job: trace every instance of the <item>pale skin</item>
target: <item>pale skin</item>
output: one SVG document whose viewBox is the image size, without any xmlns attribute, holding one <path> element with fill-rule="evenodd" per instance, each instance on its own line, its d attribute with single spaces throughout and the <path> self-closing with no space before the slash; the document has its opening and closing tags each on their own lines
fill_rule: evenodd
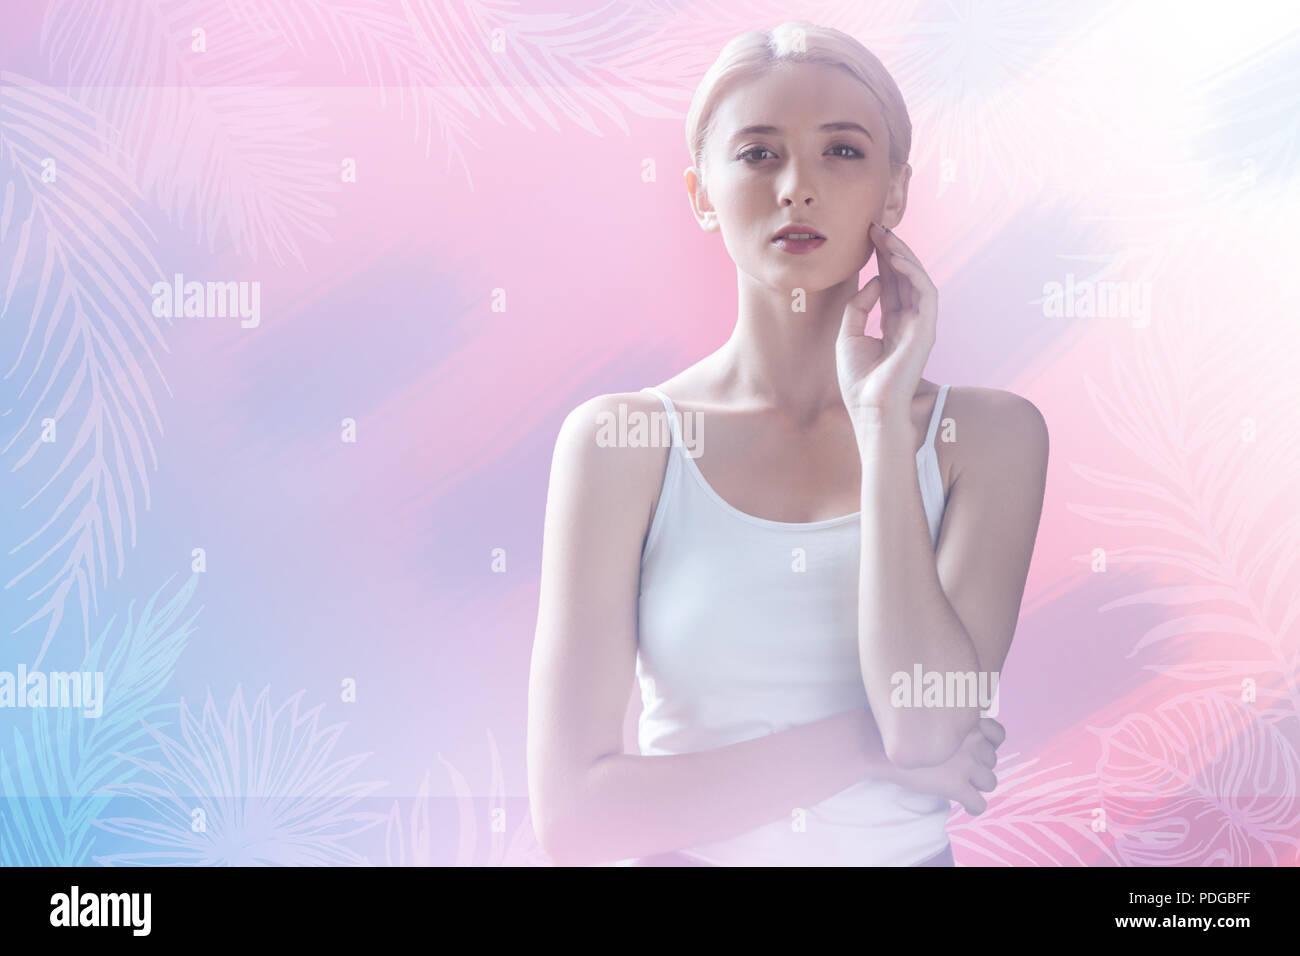
<svg viewBox="0 0 1300 956">
<path fill-rule="evenodd" d="M 720 349 L 661 385 L 680 410 L 707 415 L 708 447 L 696 463 L 722 499 L 744 512 L 777 521 L 806 522 L 862 511 L 859 652 L 868 707 L 721 748 L 670 756 L 624 754 L 622 732 L 636 661 L 640 556 L 662 485 L 668 448 L 597 446 L 598 413 L 662 409 L 655 396 L 639 392 L 598 396 L 569 413 L 556 441 L 545 520 L 540 604 L 528 699 L 528 780 L 534 826 L 543 847 L 557 864 L 592 864 L 660 853 L 735 836 L 820 802 L 866 778 L 884 779 L 959 802 L 970 814 L 983 813 L 1005 728 L 973 707 L 901 708 L 891 706 L 889 676 L 897 671 L 1000 671 L 1011 644 L 1041 512 L 1049 444 L 1045 422 L 1032 403 L 1007 391 L 952 386 L 943 410 L 958 439 L 935 444 L 947 500 L 937 548 L 931 546 L 915 465 L 938 388 L 920 376 L 936 338 L 939 296 L 914 251 L 892 233 L 905 213 L 910 166 L 889 163 L 887 130 L 880 106 L 862 84 L 832 66 L 804 64 L 783 67 L 732 90 L 717 106 L 702 166 L 684 174 L 693 213 L 703 230 L 720 233 L 737 269 L 739 310 L 734 333 Z M 795 221 L 812 225 L 828 241 L 808 255 L 791 255 L 770 243 L 778 228 Z M 859 290 L 856 276 L 874 254 L 879 274 Z M 880 334 L 871 334 L 868 313 L 879 305 Z M 805 312 L 791 307 L 795 288 L 804 290 Z M 864 130 L 821 128 L 842 122 L 859 123 Z M 757 123 L 778 131 L 745 132 Z"/>
</svg>

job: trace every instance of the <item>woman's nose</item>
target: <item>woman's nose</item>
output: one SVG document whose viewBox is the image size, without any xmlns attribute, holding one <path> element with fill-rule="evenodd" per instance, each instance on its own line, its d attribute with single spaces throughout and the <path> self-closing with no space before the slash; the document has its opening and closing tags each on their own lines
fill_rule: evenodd
<svg viewBox="0 0 1300 956">
<path fill-rule="evenodd" d="M 780 190 L 780 200 L 783 205 L 812 204 L 815 198 L 815 191 L 807 176 L 792 165 Z"/>
</svg>

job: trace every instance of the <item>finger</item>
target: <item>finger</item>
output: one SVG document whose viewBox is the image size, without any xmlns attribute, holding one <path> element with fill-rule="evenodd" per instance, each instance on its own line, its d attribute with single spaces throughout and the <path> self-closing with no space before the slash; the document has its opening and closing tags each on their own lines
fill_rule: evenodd
<svg viewBox="0 0 1300 956">
<path fill-rule="evenodd" d="M 983 812 L 987 807 L 987 801 L 976 791 L 972 788 L 963 791 L 959 796 L 959 801 L 968 814 L 972 816 L 977 816 Z"/>
<path fill-rule="evenodd" d="M 881 226 L 873 223 L 871 231 L 877 264 L 882 280 L 881 306 L 883 311 L 898 311 L 901 307 L 897 287 L 898 277 L 891 261 L 888 249 L 888 235 Z"/>
<path fill-rule="evenodd" d="M 920 259 L 910 247 L 895 233 L 889 230 L 881 229 L 881 242 L 891 255 L 883 257 L 890 260 L 891 266 L 896 260 L 892 257 L 898 254 L 903 262 L 911 262 L 916 268 L 924 270 L 920 263 Z M 916 308 L 920 305 L 919 300 L 913 302 L 911 307 Z M 907 291 L 902 290 L 901 295 Z"/>
<path fill-rule="evenodd" d="M 980 734 L 979 739 L 974 745 L 972 749 L 975 757 L 982 765 L 990 769 L 995 768 L 997 761 L 996 750 L 990 742 Z"/>
<path fill-rule="evenodd" d="M 1005 739 L 1006 735 L 1006 730 L 999 722 L 992 718 L 988 717 L 981 717 L 977 725 L 981 731 L 994 747 L 1000 746 Z"/>
<path fill-rule="evenodd" d="M 996 789 L 997 781 L 996 777 L 991 771 L 986 768 L 977 768 L 970 776 L 970 782 L 976 789 L 987 792 L 991 792 Z"/>
<path fill-rule="evenodd" d="M 864 336 L 871 309 L 875 306 L 881 292 L 881 280 L 879 276 L 875 276 L 864 285 L 846 304 L 842 318 L 841 337 Z"/>
<path fill-rule="evenodd" d="M 886 260 L 892 270 L 894 265 L 894 254 L 899 253 L 916 261 L 916 258 L 897 235 L 890 230 L 883 227 L 878 227 L 880 239 L 877 258 Z M 900 307 L 905 306 L 911 308 L 910 304 L 907 300 L 907 290 L 900 286 L 896 269 L 894 272 L 895 288 L 898 294 Z"/>
<path fill-rule="evenodd" d="M 896 261 L 895 255 L 905 262 L 910 262 L 918 268 L 924 270 L 919 258 L 915 253 L 895 232 L 885 230 L 885 246 L 891 254 L 890 258 L 891 264 Z"/>
<path fill-rule="evenodd" d="M 885 231 L 886 238 L 885 243 L 887 247 L 892 252 L 902 253 L 908 258 L 919 263 L 919 258 L 911 248 L 893 231 Z"/>
<path fill-rule="evenodd" d="M 937 290 L 929 276 L 919 264 L 898 253 L 894 253 L 888 256 L 894 269 L 904 277 L 910 287 L 910 307 L 925 316 L 934 316 L 937 312 Z"/>
</svg>

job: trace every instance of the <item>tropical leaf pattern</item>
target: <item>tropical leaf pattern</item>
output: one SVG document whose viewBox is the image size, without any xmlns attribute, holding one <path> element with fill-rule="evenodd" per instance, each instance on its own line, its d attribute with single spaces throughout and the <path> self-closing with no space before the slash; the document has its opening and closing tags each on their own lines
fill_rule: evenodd
<svg viewBox="0 0 1300 956">
<path fill-rule="evenodd" d="M 1183 281 L 1168 305 L 1127 349 L 1127 358 L 1112 354 L 1109 380 L 1084 379 L 1099 421 L 1129 462 L 1128 469 L 1073 463 L 1076 474 L 1106 491 L 1105 504 L 1071 503 L 1070 509 L 1108 528 L 1107 564 L 1148 583 L 1101 604 L 1107 614 L 1144 606 L 1154 611 L 1153 621 L 1133 641 L 1128 655 L 1157 678 L 1151 693 L 1164 693 L 1163 703 L 1094 730 L 1103 744 L 1097 773 L 1118 853 L 1128 865 L 1295 865 L 1300 828 L 1296 792 L 1300 722 L 1300 637 L 1296 628 L 1300 599 L 1288 585 L 1300 570 L 1300 522 L 1283 503 L 1297 500 L 1300 451 L 1289 436 L 1299 413 L 1287 354 L 1268 341 L 1265 324 L 1276 305 L 1262 301 L 1232 311 L 1233 333 L 1225 336 L 1193 288 Z"/>
<path fill-rule="evenodd" d="M 1163 674 L 1197 680 L 1253 674 L 1300 717 L 1300 698 L 1295 687 L 1300 599 L 1281 585 L 1297 573 L 1298 515 L 1288 514 L 1278 521 L 1275 505 L 1295 493 L 1300 467 L 1300 448 L 1282 436 L 1300 410 L 1300 402 L 1284 387 L 1285 365 L 1264 356 L 1248 331 L 1252 318 L 1242 315 L 1242 335 L 1225 338 L 1199 321 L 1199 310 L 1191 306 L 1177 329 L 1157 322 L 1132 350 L 1134 367 L 1114 357 L 1111 380 L 1105 387 L 1088 377 L 1086 384 L 1102 425 L 1145 470 L 1140 476 L 1076 464 L 1078 474 L 1109 491 L 1106 505 L 1071 504 L 1074 511 L 1110 527 L 1143 531 L 1144 543 L 1111 549 L 1109 560 L 1116 565 L 1157 570 L 1163 583 L 1108 602 L 1102 611 L 1145 604 L 1163 609 L 1162 619 L 1135 642 L 1130 656 L 1171 648 L 1200 647 L 1194 659 L 1147 665 Z"/>
<path fill-rule="evenodd" d="M 1085 87 L 1077 82 L 1075 70 L 1063 58 L 1044 54 L 1044 48 L 1069 36 L 1078 12 L 1024 0 L 1010 2 L 967 1 L 918 5 L 909 16 L 888 18 L 869 33 L 871 47 L 888 66 L 910 104 L 914 130 L 926 130 L 926 135 L 916 137 L 910 161 L 915 170 L 934 166 L 945 183 L 959 181 L 971 201 L 990 188 L 1001 196 L 1041 190 L 1062 164 L 1056 134 L 1063 116 L 1081 131 L 1101 131 L 1105 126 L 1089 107 Z"/>
<path fill-rule="evenodd" d="M 110 801 L 99 789 L 129 783 L 137 768 L 122 758 L 137 758 L 152 746 L 142 722 L 169 707 L 158 702 L 192 633 L 196 612 L 183 619 L 197 586 L 198 576 L 194 575 L 160 607 L 161 588 L 135 618 L 134 601 L 120 635 L 114 635 L 114 623 L 111 619 L 83 661 L 81 670 L 103 674 L 102 715 L 88 719 L 81 711 L 62 708 L 32 708 L 28 733 L 14 726 L 6 748 L 0 748 L 0 865 L 47 866 L 81 866 L 91 864 L 96 832 L 92 823 Z"/>
<path fill-rule="evenodd" d="M 431 153 L 435 131 L 447 152 L 447 165 L 457 159 L 472 191 L 475 185 L 463 148 L 479 145 L 470 133 L 474 123 L 486 116 L 498 123 L 512 122 L 532 131 L 535 119 L 558 131 L 563 123 L 602 136 L 600 119 L 627 133 L 626 110 L 648 117 L 680 118 L 687 101 L 689 72 L 670 41 L 655 36 L 657 24 L 634 6 L 611 3 L 587 13 L 534 13 L 519 9 L 519 4 L 481 0 L 423 0 L 331 2 L 308 0 L 303 2 L 228 0 L 233 10 L 265 36 L 278 38 L 302 52 L 327 43 L 343 67 L 359 62 L 367 82 L 385 93 L 394 85 L 403 117 L 410 101 L 417 142 L 423 133 L 425 155 Z"/>
<path fill-rule="evenodd" d="M 255 260 L 265 251 L 281 264 L 286 253 L 305 266 L 300 236 L 329 241 L 322 221 L 335 215 L 322 196 L 340 190 L 338 164 L 321 158 L 322 143 L 311 134 L 326 124 L 315 94 L 286 86 L 294 72 L 273 68 L 284 47 L 265 37 L 223 3 L 165 0 L 144 5 L 53 0 L 45 18 L 42 41 L 53 67 L 102 120 L 118 147 L 131 158 L 138 187 L 181 225 L 190 216 L 197 236 L 214 249 L 218 234 L 234 245 L 235 252 Z M 202 30 L 202 51 L 195 50 L 195 30 Z"/>
<path fill-rule="evenodd" d="M 1103 752 L 1097 768 L 1108 829 L 1126 866 L 1237 866 L 1294 863 L 1300 843 L 1300 751 L 1294 738 L 1295 715 L 1271 708 L 1259 709 L 1237 697 L 1197 690 L 1170 699 L 1150 713 L 1137 713 L 1100 732 Z"/>
<path fill-rule="evenodd" d="M 113 816 L 94 821 L 100 829 L 137 839 L 160 849 L 95 857 L 103 865 L 367 865 L 367 860 L 349 847 L 349 839 L 384 820 L 383 814 L 356 809 L 357 804 L 384 784 L 349 780 L 368 753 L 335 760 L 332 753 L 345 724 L 319 727 L 321 705 L 300 713 L 301 690 L 272 711 L 269 687 L 262 689 L 249 712 L 240 687 L 236 688 L 223 717 L 209 693 L 198 717 L 181 700 L 178 737 L 169 736 L 146 722 L 145 727 L 161 754 L 156 760 L 120 753 L 157 783 L 131 782 L 104 786 L 100 792 L 133 798 L 151 813 L 142 817 Z"/>
<path fill-rule="evenodd" d="M 479 862 L 477 848 L 482 827 L 478 821 L 474 791 L 464 776 L 439 753 L 439 761 L 450 778 L 457 805 L 459 824 L 457 846 L 453 866 L 550 866 L 550 860 L 536 843 L 528 810 L 507 841 L 505 828 L 499 825 L 506 823 L 505 788 L 498 746 L 490 729 L 487 733 L 492 759 L 492 774 L 487 796 L 489 847 L 485 860 Z M 426 771 L 417 792 L 404 814 L 400 801 L 394 801 L 387 822 L 386 844 L 387 864 L 391 866 L 416 866 L 449 865 L 438 855 L 442 844 L 431 823 L 434 816 L 430 771 Z"/>
<path fill-rule="evenodd" d="M 209 694 L 199 713 L 161 702 L 192 631 L 196 578 L 90 639 L 112 569 L 120 580 L 159 458 L 163 336 L 146 294 L 163 273 L 155 212 L 210 251 L 308 268 L 314 243 L 329 243 L 340 169 L 322 138 L 329 123 L 314 70 L 327 60 L 393 98 L 427 157 L 438 143 L 474 189 L 469 155 L 486 120 L 528 130 L 629 131 L 628 115 L 680 121 L 694 84 L 724 41 L 743 29 L 792 17 L 785 5 L 652 0 L 563 15 L 487 0 L 153 0 L 149 3 L 49 0 L 39 44 L 52 72 L 42 81 L 0 72 L 0 319 L 26 326 L 5 376 L 19 380 L 3 451 L 44 481 L 21 508 L 32 518 L 12 553 L 31 552 L 31 564 L 5 584 L 37 605 L 22 627 L 44 621 L 38 666 L 80 602 L 83 667 L 104 671 L 107 701 L 98 722 L 61 709 L 34 709 L 0 741 L 0 864 L 367 864 L 357 838 L 382 822 L 389 865 L 439 865 L 449 844 L 434 815 L 433 774 L 447 773 L 457 806 L 454 865 L 546 865 L 525 812 L 514 829 L 502 829 L 506 787 L 494 735 L 485 822 L 476 788 L 440 753 L 411 801 L 395 800 L 387 815 L 359 809 L 381 784 L 352 779 L 367 756 L 335 757 L 343 725 L 321 727 L 321 706 L 303 711 L 302 692 L 275 706 L 266 687 L 249 708 L 238 686 L 223 713 Z M 1284 437 L 1297 415 L 1292 357 L 1267 334 L 1289 297 L 1257 295 L 1257 311 L 1211 308 L 1186 264 L 1276 257 L 1252 279 L 1262 286 L 1289 266 L 1282 230 L 1297 211 L 1295 76 L 1300 30 L 1283 30 L 1255 59 L 1215 71 L 1182 103 L 1180 152 L 1210 162 L 1218 176 L 1170 161 L 1167 193 L 1122 197 L 1105 253 L 1069 257 L 1096 265 L 1092 278 L 1142 279 L 1156 286 L 1161 311 L 1139 346 L 1084 379 L 1097 420 L 1128 461 L 1074 462 L 1074 472 L 1105 495 L 1070 508 L 1107 530 L 1109 562 L 1143 582 L 1100 605 L 1104 613 L 1150 612 L 1129 653 L 1160 702 L 1091 729 L 1100 750 L 1095 766 L 1010 754 L 986 814 L 949 824 L 961 864 L 1224 865 L 1297 863 L 1296 752 L 1300 715 L 1297 575 L 1299 516 L 1278 508 L 1296 500 L 1297 445 Z M 1044 53 L 1072 24 L 1032 3 L 840 3 L 815 3 L 798 14 L 861 35 L 898 77 L 920 130 L 912 163 L 955 161 L 969 195 L 1038 191 L 1063 164 L 1050 136 L 1063 114 L 1081 131 L 1103 132 L 1111 118 L 1089 102 L 1075 60 Z M 141 844 L 139 851 L 102 852 L 104 834 Z M 58 441 L 41 441 L 46 418 L 56 421 Z M 1262 438 L 1242 440 L 1246 419 Z"/>
<path fill-rule="evenodd" d="M 973 818 L 957 807 L 947 827 L 958 865 L 995 866 L 1096 865 L 1100 859 L 1119 862 L 1100 829 L 1094 829 L 1095 810 L 1101 803 L 1097 776 L 1090 773 L 1067 775 L 1068 762 L 1035 770 L 1040 758 L 1025 759 L 1014 753 L 999 756 L 997 789 L 987 797 L 988 807 Z"/>
<path fill-rule="evenodd" d="M 0 319 L 26 319 L 27 332 L 5 378 L 26 368 L 26 378 L 16 397 L 29 407 L 2 450 L 21 450 L 12 468 L 39 467 L 48 479 L 22 507 L 48 501 L 40 524 L 15 550 L 31 548 L 40 555 L 5 587 L 39 575 L 45 582 L 28 597 L 49 596 L 23 626 L 48 617 L 46 632 L 36 659 L 39 664 L 62 620 L 65 600 L 74 589 L 81 605 L 84 645 L 89 651 L 91 612 L 98 609 L 97 579 L 105 587 L 110 564 L 121 577 L 127 536 L 135 544 L 138 501 L 149 507 L 149 469 L 158 467 L 153 432 L 162 432 L 151 381 L 155 376 L 167 387 L 153 348 L 166 349 L 145 294 L 159 271 L 152 249 L 154 237 L 134 207 L 139 200 L 119 152 L 101 141 L 95 117 L 70 98 L 13 73 L 0 73 L 0 175 L 6 178 L 0 217 L 0 276 L 5 276 Z M 44 441 L 43 418 L 53 419 L 56 441 Z M 31 295 L 16 296 L 20 285 L 32 285 Z"/>
</svg>

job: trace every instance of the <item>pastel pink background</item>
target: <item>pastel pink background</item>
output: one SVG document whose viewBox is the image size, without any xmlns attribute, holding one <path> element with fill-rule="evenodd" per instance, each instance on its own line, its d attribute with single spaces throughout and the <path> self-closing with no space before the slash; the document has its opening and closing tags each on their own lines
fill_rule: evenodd
<svg viewBox="0 0 1300 956">
<path fill-rule="evenodd" d="M 1297 137 L 1300 19 L 1282 5 L 989 3 L 639 4 L 288 2 L 74 3 L 6 7 L 0 38 L 0 345 L 2 349 L 0 669 L 77 667 L 96 638 L 127 648 L 124 623 L 156 594 L 194 616 L 164 668 L 136 661 L 158 713 L 133 760 L 106 757 L 98 798 L 72 787 L 41 754 L 40 716 L 3 711 L 0 746 L 0 863 L 26 860 L 3 836 L 40 830 L 19 797 L 79 797 L 84 817 L 48 862 L 228 860 L 245 824 L 217 804 L 257 805 L 259 861 L 542 864 L 528 825 L 524 755 L 528 662 L 536 619 L 542 520 L 552 442 L 565 413 L 590 396 L 656 384 L 718 346 L 735 321 L 735 270 L 719 240 L 694 226 L 682 184 L 685 104 L 722 44 L 738 32 L 801 17 L 853 33 L 898 79 L 915 126 L 911 204 L 899 230 L 941 289 L 939 333 L 926 378 L 1014 390 L 1039 406 L 1052 434 L 1047 496 L 1020 623 L 1002 680 L 1000 787 L 978 819 L 955 810 L 950 826 L 959 865 L 1294 865 L 1300 852 L 1297 516 Z M 261 327 L 226 318 L 152 319 L 148 286 L 181 271 L 188 278 L 261 282 Z M 1084 279 L 1151 284 L 1150 320 L 1046 316 L 1045 284 Z M 302 772 L 296 796 L 316 800 L 304 824 L 274 811 L 274 788 L 232 771 L 215 792 L 180 791 L 214 765 Z M 74 461 L 38 442 L 41 418 L 93 439 Z M 213 806 L 206 837 L 146 785 Z M 138 730 L 142 697 L 116 700 L 119 739 Z M 54 361 L 67 342 L 89 354 L 85 379 Z M 263 750 L 230 742 L 250 726 L 277 742 Z M 54 156 L 59 179 L 41 182 L 41 159 Z M 152 438 L 136 465 L 128 433 Z M 357 421 L 356 444 L 339 441 L 345 417 Z M 507 573 L 492 573 L 492 549 L 506 549 Z M 206 571 L 191 574 L 194 547 L 206 549 Z M 205 28 L 206 52 L 190 50 L 194 26 Z M 296 726 L 297 703 L 320 710 Z"/>
</svg>

